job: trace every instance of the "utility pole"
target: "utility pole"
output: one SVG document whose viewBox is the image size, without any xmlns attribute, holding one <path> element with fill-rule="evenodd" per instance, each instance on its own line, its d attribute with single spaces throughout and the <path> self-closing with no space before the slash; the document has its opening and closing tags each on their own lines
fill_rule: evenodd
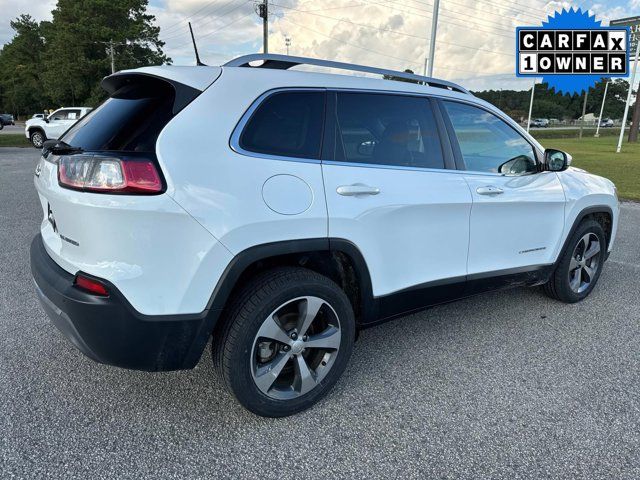
<svg viewBox="0 0 640 480">
<path fill-rule="evenodd" d="M 287 54 L 288 57 L 289 55 L 289 51 L 291 44 L 291 38 L 287 36 L 285 36 L 285 42 Z"/>
<path fill-rule="evenodd" d="M 433 76 L 434 61 L 435 45 L 437 28 L 437 24 L 439 8 L 439 0 L 434 0 L 433 9 L 432 19 L 431 36 L 429 48 L 428 76 L 431 77 Z"/>
<path fill-rule="evenodd" d="M 580 124 L 579 138 L 582 139 L 583 135 L 583 129 L 585 121 L 586 109 L 588 94 L 588 87 L 585 91 L 585 93 L 582 112 L 582 120 Z"/>
<path fill-rule="evenodd" d="M 115 72 L 115 67 L 114 52 L 114 48 L 113 41 L 112 38 L 109 42 L 109 51 L 111 63 L 111 73 L 114 74 Z"/>
<path fill-rule="evenodd" d="M 607 91 L 609 83 L 611 80 L 610 79 L 606 81 L 600 113 L 598 118 L 598 122 L 596 130 L 594 137 L 598 138 L 599 136 L 599 130 L 602 119 L 603 111 L 606 99 Z"/>
<path fill-rule="evenodd" d="M 632 94 L 633 87 L 635 83 L 639 58 L 640 54 L 640 38 L 636 43 L 635 59 L 632 76 L 630 80 L 628 93 L 624 111 L 621 129 L 617 146 L 616 153 L 620 153 L 621 149 L 622 141 L 626 124 L 630 102 Z M 638 101 L 637 97 L 636 104 Z M 640 97 L 640 95 L 636 96 Z"/>
<path fill-rule="evenodd" d="M 263 53 L 268 53 L 268 0 L 263 0 L 263 2 L 257 5 L 258 11 L 258 16 L 263 19 Z"/>
<path fill-rule="evenodd" d="M 640 94 L 638 94 L 639 87 L 636 94 L 635 104 L 632 116 L 632 121 L 628 138 L 629 143 L 635 142 L 634 143 L 638 141 L 639 126 L 640 118 Z"/>
<path fill-rule="evenodd" d="M 531 121 L 532 109 L 533 105 L 534 93 L 536 80 L 534 77 L 531 94 L 530 101 L 530 105 L 528 115 L 528 119 L 527 124 L 526 131 L 529 132 Z"/>
</svg>

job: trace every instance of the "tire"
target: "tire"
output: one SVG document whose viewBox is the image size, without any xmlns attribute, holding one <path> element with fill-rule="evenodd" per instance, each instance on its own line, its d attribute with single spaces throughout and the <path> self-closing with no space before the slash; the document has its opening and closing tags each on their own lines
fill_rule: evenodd
<svg viewBox="0 0 640 480">
<path fill-rule="evenodd" d="M 341 288 L 328 278 L 310 270 L 294 267 L 284 267 L 261 273 L 254 278 L 235 296 L 212 345 L 214 366 L 229 390 L 245 408 L 258 415 L 268 417 L 285 417 L 309 408 L 327 394 L 344 371 L 352 352 L 355 338 L 355 322 L 353 310 L 349 300 Z M 316 315 L 304 315 L 306 311 L 316 312 Z"/>
<path fill-rule="evenodd" d="M 30 140 L 32 144 L 35 148 L 42 148 L 45 140 L 46 140 L 46 135 L 40 130 L 35 130 L 30 133 Z"/>
<path fill-rule="evenodd" d="M 4 124 L 0 122 L 0 129 L 1 131 L 4 127 Z"/>
<path fill-rule="evenodd" d="M 546 294 L 550 297 L 566 303 L 575 303 L 581 301 L 589 295 L 595 286 L 602 271 L 606 254 L 606 238 L 602 227 L 596 220 L 583 220 L 571 237 L 550 279 L 543 287 Z"/>
</svg>

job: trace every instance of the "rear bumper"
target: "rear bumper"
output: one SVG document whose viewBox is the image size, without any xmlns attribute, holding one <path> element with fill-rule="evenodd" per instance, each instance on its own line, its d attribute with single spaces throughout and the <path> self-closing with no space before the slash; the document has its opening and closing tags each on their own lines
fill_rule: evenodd
<svg viewBox="0 0 640 480">
<path fill-rule="evenodd" d="M 110 293 L 108 297 L 95 296 L 73 286 L 74 276 L 64 270 L 53 261 L 46 251 L 40 233 L 32 241 L 30 253 L 32 275 L 41 304 L 54 325 L 81 351 L 87 356 L 98 362 L 131 369 L 151 371 L 172 370 L 193 368 L 197 363 L 207 342 L 210 330 L 207 320 L 208 311 L 192 315 L 144 315 L 136 311 L 114 286 L 105 281 Z"/>
</svg>

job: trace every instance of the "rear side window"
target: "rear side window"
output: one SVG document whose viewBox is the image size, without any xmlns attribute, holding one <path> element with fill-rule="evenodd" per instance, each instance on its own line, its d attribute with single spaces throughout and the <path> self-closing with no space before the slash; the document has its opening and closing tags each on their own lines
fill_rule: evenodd
<svg viewBox="0 0 640 480">
<path fill-rule="evenodd" d="M 155 143 L 160 132 L 173 116 L 172 110 L 175 94 L 172 86 L 163 82 L 155 82 L 142 85 L 128 85 L 118 90 L 99 107 L 84 117 L 63 135 L 62 140 L 71 145 L 89 151 L 155 152 Z"/>
<path fill-rule="evenodd" d="M 357 93 L 337 93 L 337 112 L 338 126 L 336 152 L 336 160 L 359 163 L 442 169 L 444 162 L 437 126 L 428 98 L 400 95 Z"/>
<path fill-rule="evenodd" d="M 317 91 L 296 91 L 276 93 L 268 97 L 257 109 L 250 118 L 241 135 L 239 143 L 242 149 L 253 152 L 279 156 L 316 159 L 320 158 L 324 112 L 325 93 Z"/>
</svg>

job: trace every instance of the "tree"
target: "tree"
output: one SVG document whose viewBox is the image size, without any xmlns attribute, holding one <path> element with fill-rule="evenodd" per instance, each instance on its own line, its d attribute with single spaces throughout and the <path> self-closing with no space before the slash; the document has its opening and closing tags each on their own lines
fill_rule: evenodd
<svg viewBox="0 0 640 480">
<path fill-rule="evenodd" d="M 564 95 L 548 88 L 548 84 L 544 83 L 536 86 L 532 116 L 537 117 L 573 120 L 581 117 L 584 94 Z M 527 117 L 530 99 L 530 91 L 495 90 L 474 92 L 475 95 L 495 105 L 516 120 L 519 121 Z M 624 104 L 629 86 L 627 81 L 620 79 L 614 79 L 609 85 L 603 113 L 603 117 L 618 119 L 623 116 Z M 590 89 L 587 101 L 587 113 L 593 113 L 597 116 L 600 112 L 606 79 L 603 79 Z"/>
<path fill-rule="evenodd" d="M 120 70 L 156 64 L 171 63 L 162 50 L 164 43 L 159 40 L 159 27 L 154 26 L 155 16 L 147 14 L 148 0 L 59 0 L 53 12 L 53 21 L 41 24 L 46 46 L 43 57 L 43 86 L 57 105 L 80 105 L 95 106 L 106 97 L 99 84 L 102 78 L 112 72 L 108 46 L 113 42 L 116 69 Z"/>
<path fill-rule="evenodd" d="M 41 87 L 41 57 L 44 47 L 44 42 L 39 24 L 30 15 L 22 15 L 10 22 L 11 27 L 16 33 L 12 40 L 4 46 L 0 53 L 0 104 L 6 110 L 17 116 L 42 111 L 47 103 L 46 95 Z"/>
</svg>

